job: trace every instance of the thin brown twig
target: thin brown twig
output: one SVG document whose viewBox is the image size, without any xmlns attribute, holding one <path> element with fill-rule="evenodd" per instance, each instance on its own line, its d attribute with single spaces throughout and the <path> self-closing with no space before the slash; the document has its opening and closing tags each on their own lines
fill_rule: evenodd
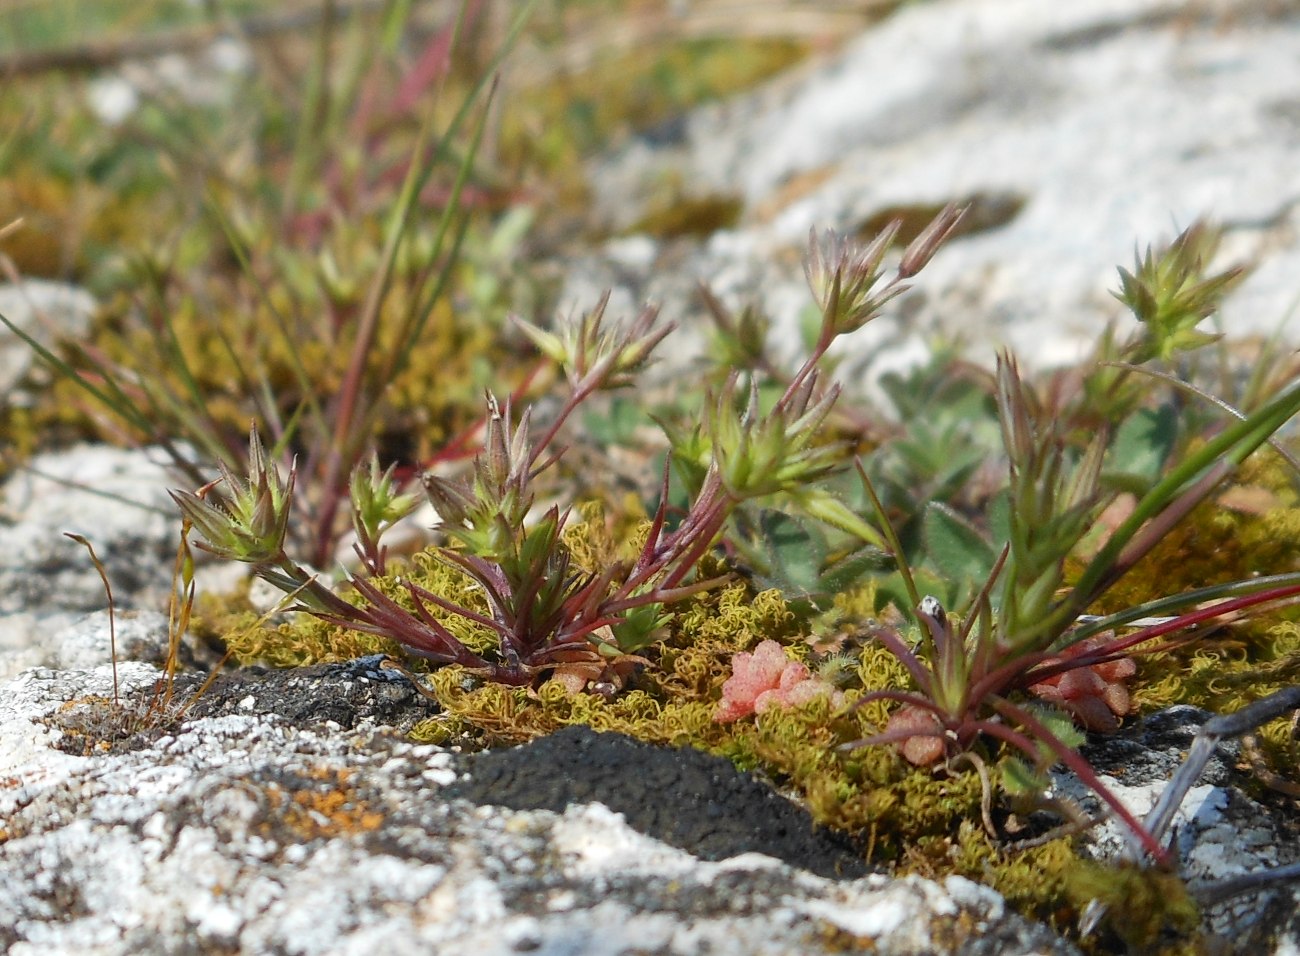
<svg viewBox="0 0 1300 956">
<path fill-rule="evenodd" d="M 443 702 L 434 693 L 425 687 L 415 674 L 393 658 L 385 656 L 378 664 L 379 670 L 390 670 L 398 673 L 407 679 L 417 693 L 441 707 Z"/>
<path fill-rule="evenodd" d="M 1047 808 L 1066 818 L 1066 822 L 1034 837 L 1007 843 L 1001 848 L 1008 853 L 1019 853 L 1045 845 L 1055 840 L 1076 835 L 1087 831 L 1104 821 L 1102 817 L 1089 817 L 1074 802 L 1062 797 L 1057 797 L 1048 801 Z"/>
<path fill-rule="evenodd" d="M 1241 752 L 1248 762 L 1255 777 L 1268 788 L 1282 794 L 1295 798 L 1300 798 L 1300 784 L 1282 777 L 1269 768 L 1267 759 L 1261 750 L 1256 733 L 1248 733 L 1241 738 Z"/>
<path fill-rule="evenodd" d="M 991 813 L 992 795 L 992 786 L 986 762 L 972 751 L 963 751 L 950 758 L 947 765 L 951 768 L 959 762 L 968 764 L 976 771 L 981 781 L 981 817 L 984 828 L 989 837 L 996 842 L 1002 839 L 992 819 Z"/>
</svg>

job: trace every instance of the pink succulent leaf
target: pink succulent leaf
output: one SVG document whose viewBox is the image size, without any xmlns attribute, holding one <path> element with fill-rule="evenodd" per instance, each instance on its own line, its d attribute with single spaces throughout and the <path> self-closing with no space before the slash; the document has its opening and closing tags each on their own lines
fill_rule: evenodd
<svg viewBox="0 0 1300 956">
<path fill-rule="evenodd" d="M 784 692 L 791 690 L 798 685 L 809 681 L 811 676 L 808 667 L 800 662 L 788 661 L 779 678 L 778 689 Z"/>
<path fill-rule="evenodd" d="M 1137 670 L 1135 661 L 1129 657 L 1094 665 L 1095 672 L 1108 682 L 1115 682 L 1127 679 L 1135 675 Z"/>
<path fill-rule="evenodd" d="M 828 682 L 813 676 L 805 664 L 788 657 L 783 647 L 774 640 L 764 640 L 751 652 L 737 652 L 732 661 L 733 674 L 723 684 L 723 697 L 714 715 L 715 721 L 725 723 L 753 714 L 761 714 L 774 707 L 788 707 L 804 703 L 821 694 L 831 694 L 836 705 L 842 701 L 842 695 Z"/>
<path fill-rule="evenodd" d="M 885 729 L 885 734 L 912 731 L 917 735 L 904 738 L 898 745 L 901 755 L 915 766 L 925 766 L 935 763 L 945 755 L 945 742 L 939 735 L 943 729 L 941 721 L 933 712 L 909 705 L 905 705 L 891 715 Z"/>
<path fill-rule="evenodd" d="M 1091 669 L 1086 668 L 1067 672 L 1058 676 L 1057 687 L 1062 697 L 1066 700 L 1073 700 L 1085 697 L 1095 697 L 1100 695 L 1106 687 L 1106 682 Z"/>
<path fill-rule="evenodd" d="M 793 663 L 781 645 L 773 640 L 765 640 L 758 645 L 749 657 L 753 675 L 771 686 L 778 684 L 787 667 Z M 736 657 L 744 656 L 743 652 Z"/>
<path fill-rule="evenodd" d="M 1043 700 L 1053 703 L 1059 703 L 1064 701 L 1064 697 L 1056 683 L 1049 681 L 1046 681 L 1028 686 L 1028 690 L 1036 696 Z"/>
<path fill-rule="evenodd" d="M 732 676 L 725 681 L 722 689 L 723 697 L 715 716 L 715 721 L 730 722 L 755 712 L 757 703 L 760 697 L 776 688 L 789 661 L 783 649 L 774 640 L 762 641 L 752 652 L 739 652 L 732 657 Z"/>
<path fill-rule="evenodd" d="M 1101 698 L 1113 714 L 1119 717 L 1127 716 L 1132 710 L 1131 697 L 1126 686 L 1119 683 L 1111 683 L 1102 694 Z"/>
<path fill-rule="evenodd" d="M 755 701 L 753 707 L 754 714 L 762 714 L 774 707 L 779 707 L 784 706 L 785 702 L 782 693 L 777 690 L 768 690 L 759 695 Z"/>
<path fill-rule="evenodd" d="M 714 715 L 714 720 L 719 723 L 729 723 L 747 716 L 753 712 L 753 702 L 745 703 L 735 700 L 729 700 L 724 697 Z"/>
<path fill-rule="evenodd" d="M 1131 658 L 1121 658 L 1055 674 L 1038 683 L 1029 686 L 1028 690 L 1039 698 L 1061 706 L 1074 716 L 1079 724 L 1090 730 L 1109 733 L 1118 729 L 1118 717 L 1126 716 L 1131 711 L 1131 699 L 1124 681 L 1136 673 L 1136 665 Z M 1108 641 L 1104 636 L 1073 645 L 1052 661 L 1044 663 L 1066 662 L 1085 653 L 1104 649 Z"/>
<path fill-rule="evenodd" d="M 1075 717 L 1078 723 L 1089 730 L 1104 733 L 1112 733 L 1118 729 L 1118 719 L 1100 696 L 1082 696 L 1065 702 L 1063 706 Z"/>
<path fill-rule="evenodd" d="M 830 696 L 832 706 L 837 707 L 843 703 L 843 694 L 823 679 L 810 677 L 789 688 L 783 695 L 785 706 L 798 706 L 806 703 L 820 696 Z"/>
</svg>

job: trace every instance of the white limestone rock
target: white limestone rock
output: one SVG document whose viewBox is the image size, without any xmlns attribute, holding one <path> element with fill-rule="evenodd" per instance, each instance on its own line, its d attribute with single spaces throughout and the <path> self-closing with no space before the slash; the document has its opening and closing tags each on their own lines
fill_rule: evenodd
<svg viewBox="0 0 1300 956">
<path fill-rule="evenodd" d="M 60 339 L 76 339 L 87 334 L 97 305 L 90 293 L 76 286 L 39 279 L 28 279 L 18 284 L 0 284 L 0 315 L 47 348 Z M 0 394 L 5 402 L 13 402 L 15 395 L 15 387 L 33 367 L 36 357 L 32 347 L 6 327 L 0 323 Z"/>
<path fill-rule="evenodd" d="M 180 530 L 179 516 L 165 489 L 176 483 L 165 466 L 148 453 L 84 444 L 69 450 L 38 455 L 9 478 L 0 491 L 0 676 L 8 676 L 18 668 L 38 663 L 61 664 L 56 635 L 89 612 L 105 610 L 108 602 L 102 582 L 84 546 L 64 536 L 66 531 L 86 536 L 105 565 L 119 611 L 165 609 Z"/>
<path fill-rule="evenodd" d="M 512 811 L 441 798 L 451 754 L 361 727 L 300 727 L 274 715 L 220 716 L 181 720 L 85 758 L 61 752 L 53 718 L 68 720 L 66 702 L 112 693 L 108 667 L 83 672 L 29 671 L 0 688 L 0 946 L 13 956 L 54 953 L 135 954 L 192 948 L 251 953 L 333 954 L 471 952 L 492 956 L 529 952 L 591 956 L 649 950 L 670 954 L 771 954 L 843 952 L 845 944 L 884 954 L 979 952 L 1069 954 L 1077 950 L 1008 911 L 998 894 L 963 880 L 825 880 L 754 853 L 710 864 L 629 829 L 622 817 L 597 804 L 571 806 L 566 812 Z M 133 663 L 119 669 L 123 694 L 146 692 L 156 671 Z"/>
<path fill-rule="evenodd" d="M 739 195 L 746 209 L 739 225 L 680 252 L 689 278 L 710 281 L 730 301 L 754 299 L 775 315 L 784 352 L 797 349 L 797 315 L 808 302 L 798 261 L 810 228 L 857 229 L 895 210 L 974 200 L 984 227 L 950 243 L 882 320 L 844 342 L 853 359 L 844 378 L 873 377 L 887 364 L 914 361 L 934 335 L 963 337 L 985 359 L 1000 345 L 1012 345 L 1027 365 L 1043 367 L 1076 359 L 1111 320 L 1130 321 L 1110 295 L 1117 265 L 1131 266 L 1134 248 L 1166 241 L 1197 218 L 1217 219 L 1226 229 L 1224 259 L 1252 264 L 1256 270 L 1224 306 L 1223 325 L 1237 334 L 1300 336 L 1294 312 L 1299 272 L 1300 102 L 1288 92 L 1300 86 L 1300 23 L 1289 6 L 1244 0 L 1199 6 L 1168 0 L 1097 0 L 1083 4 L 1042 3 L 1035 0 L 941 0 L 904 6 L 815 69 L 806 69 L 723 103 L 700 108 L 687 119 L 680 143 L 638 141 L 592 166 L 597 211 L 611 229 L 624 229 L 641 218 L 657 182 L 687 182 L 691 195 Z M 687 282 L 602 263 L 599 254 L 573 263 L 563 301 L 586 304 L 594 286 L 614 282 L 630 301 L 662 297 L 669 318 L 701 315 Z"/>
</svg>

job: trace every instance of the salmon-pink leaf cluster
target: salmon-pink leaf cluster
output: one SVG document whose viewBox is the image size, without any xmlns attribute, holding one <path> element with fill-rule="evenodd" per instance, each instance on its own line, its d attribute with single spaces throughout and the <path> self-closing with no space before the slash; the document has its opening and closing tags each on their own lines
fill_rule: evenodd
<svg viewBox="0 0 1300 956">
<path fill-rule="evenodd" d="M 713 718 L 720 723 L 728 723 L 753 714 L 761 714 L 773 707 L 790 707 L 805 703 L 821 695 L 830 695 L 835 706 L 842 704 L 843 695 L 829 682 L 811 673 L 807 665 L 788 656 L 784 648 L 774 640 L 764 640 L 751 652 L 738 652 L 732 659 L 732 676 L 723 684 L 723 698 Z"/>
<path fill-rule="evenodd" d="M 1126 657 L 1057 673 L 1027 688 L 1033 694 L 1068 711 L 1086 729 L 1101 732 L 1114 732 L 1119 726 L 1118 718 L 1129 715 L 1132 707 L 1129 691 L 1124 682 L 1136 673 L 1136 664 L 1131 658 Z M 1107 639 L 1099 636 L 1068 647 L 1059 657 L 1044 662 L 1044 667 L 1104 648 Z"/>
</svg>

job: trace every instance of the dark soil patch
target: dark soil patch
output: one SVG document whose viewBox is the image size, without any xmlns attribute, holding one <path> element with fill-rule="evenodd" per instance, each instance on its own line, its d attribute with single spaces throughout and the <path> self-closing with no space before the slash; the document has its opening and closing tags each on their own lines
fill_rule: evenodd
<svg viewBox="0 0 1300 956">
<path fill-rule="evenodd" d="M 462 777 L 444 791 L 449 795 L 519 810 L 542 809 L 560 812 L 572 804 L 598 802 L 623 815 L 629 825 L 640 832 L 687 851 L 704 860 L 720 860 L 746 852 L 759 852 L 828 878 L 856 878 L 870 872 L 859 853 L 838 835 L 815 825 L 810 815 L 754 776 L 737 771 L 727 760 L 694 749 L 657 747 L 618 733 L 598 733 L 585 726 L 573 726 L 516 748 L 488 752 L 461 758 Z"/>
<path fill-rule="evenodd" d="M 564 810 L 569 805 L 598 802 L 623 815 L 632 828 L 707 860 L 718 860 L 757 851 L 821 876 L 853 878 L 870 872 L 859 851 L 843 836 L 816 825 L 808 813 L 753 775 L 741 773 L 726 759 L 689 748 L 660 748 L 617 733 L 598 733 L 584 726 L 573 726 L 520 747 L 460 757 L 461 778 L 441 794 L 516 809 Z M 152 720 L 140 720 L 154 695 L 146 693 L 118 708 L 109 701 L 89 701 L 68 709 L 52 721 L 64 731 L 68 750 L 84 754 L 142 747 L 175 728 L 179 720 L 226 715 L 276 715 L 303 729 L 328 724 L 346 732 L 363 724 L 402 734 L 436 709 L 403 675 L 378 667 L 377 659 L 363 658 L 352 662 L 283 670 L 248 668 L 221 674 L 195 698 L 203 677 L 191 674 L 178 676 L 169 717 L 155 712 Z"/>
<path fill-rule="evenodd" d="M 363 723 L 377 724 L 404 733 L 436 711 L 436 705 L 421 695 L 405 676 L 377 665 L 381 657 L 366 657 L 340 664 L 325 664 L 283 670 L 248 667 L 220 675 L 189 707 L 186 716 L 195 718 L 235 714 L 243 715 L 276 714 L 302 728 L 330 722 L 347 731 Z"/>
</svg>

